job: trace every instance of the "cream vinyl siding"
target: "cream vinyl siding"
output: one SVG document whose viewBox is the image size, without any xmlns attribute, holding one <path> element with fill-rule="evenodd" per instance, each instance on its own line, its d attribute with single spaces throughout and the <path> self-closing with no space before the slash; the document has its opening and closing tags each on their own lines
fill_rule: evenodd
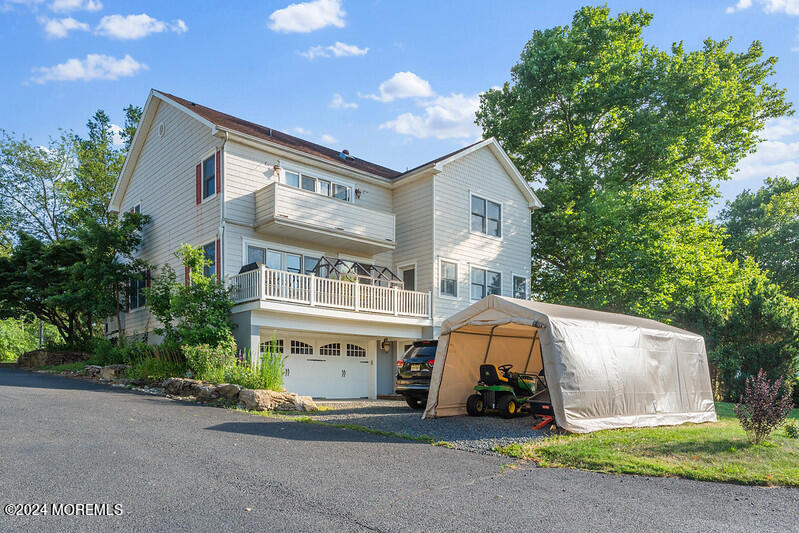
<svg viewBox="0 0 799 533">
<path fill-rule="evenodd" d="M 273 176 L 273 168 L 279 159 L 282 167 L 286 170 L 304 173 L 319 178 L 326 179 L 352 186 L 354 195 L 354 189 L 360 189 L 362 193 L 360 198 L 354 198 L 353 204 L 390 213 L 392 209 L 392 200 L 391 191 L 386 187 L 366 182 L 346 176 L 337 175 L 328 171 L 285 158 L 267 150 L 256 149 L 230 140 L 225 147 L 226 156 L 224 160 L 226 183 L 225 195 L 226 195 L 225 214 L 226 220 L 248 225 L 254 224 L 255 216 L 255 192 L 268 184 Z"/>
<path fill-rule="evenodd" d="M 219 225 L 218 197 L 214 196 L 198 206 L 195 202 L 195 167 L 202 159 L 211 155 L 221 145 L 221 141 L 211 135 L 209 128 L 173 106 L 160 102 L 152 125 L 145 138 L 141 153 L 132 172 L 131 180 L 121 202 L 121 213 L 127 212 L 136 204 L 141 203 L 141 213 L 151 217 L 150 223 L 144 228 L 142 247 L 138 255 L 153 265 L 152 275 L 156 276 L 159 271 L 158 266 L 169 262 L 175 270 L 179 280 L 183 280 L 183 268 L 174 256 L 174 251 L 182 242 L 197 245 L 216 239 Z M 126 316 L 126 334 L 131 335 L 151 331 L 156 326 L 148 310 L 138 310 Z M 162 122 L 165 126 L 165 136 L 159 137 L 158 128 Z"/>
<path fill-rule="evenodd" d="M 393 254 L 394 258 L 394 271 L 398 273 L 398 267 L 416 263 L 416 291 L 426 292 L 434 290 L 433 239 L 433 181 L 431 177 L 426 177 L 398 187 L 394 191 L 394 211 L 396 218 L 396 247 Z"/>
<path fill-rule="evenodd" d="M 526 199 L 488 147 L 483 148 L 445 165 L 441 173 L 435 175 L 435 257 L 458 262 L 458 295 L 456 299 L 440 296 L 437 289 L 433 295 L 433 323 L 438 327 L 444 319 L 470 306 L 470 266 L 502 272 L 502 296 L 512 296 L 512 274 L 530 277 L 530 245 L 531 212 Z M 470 229 L 470 193 L 502 204 L 502 223 L 501 238 L 472 233 Z M 436 288 L 440 273 L 436 270 Z"/>
<path fill-rule="evenodd" d="M 225 182 L 225 216 L 226 222 L 224 252 L 225 274 L 236 274 L 248 258 L 242 256 L 244 239 L 264 241 L 287 247 L 311 248 L 310 245 L 270 235 L 259 234 L 254 229 L 256 217 L 255 193 L 270 183 L 274 172 L 273 168 L 279 159 L 283 169 L 304 173 L 308 175 L 349 185 L 354 189 L 361 189 L 361 198 L 354 198 L 353 205 L 382 211 L 388 214 L 392 213 L 392 196 L 389 188 L 345 176 L 341 176 L 306 164 L 291 160 L 265 149 L 258 149 L 229 140 L 225 146 L 225 155 L 223 159 Z M 389 251 L 371 256 L 357 258 L 386 266 L 392 266 L 393 254 Z M 343 256 L 355 258 L 349 254 L 341 254 L 339 248 L 313 246 L 318 252 L 335 257 Z M 346 210 L 347 204 L 342 202 L 341 208 Z"/>
</svg>

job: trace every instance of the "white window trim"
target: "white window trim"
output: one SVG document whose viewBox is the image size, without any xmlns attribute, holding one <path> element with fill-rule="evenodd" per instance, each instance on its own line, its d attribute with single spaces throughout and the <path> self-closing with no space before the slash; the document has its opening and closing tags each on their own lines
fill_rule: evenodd
<svg viewBox="0 0 799 533">
<path fill-rule="evenodd" d="M 413 290 L 416 291 L 416 286 L 418 286 L 418 272 L 417 261 L 412 263 L 408 263 L 396 266 L 396 271 L 399 275 L 400 279 L 403 280 L 402 274 L 406 270 L 414 270 L 414 280 L 415 286 Z M 406 287 L 405 290 L 409 290 Z"/>
<path fill-rule="evenodd" d="M 498 241 L 502 241 L 505 233 L 504 231 L 505 215 L 505 206 L 503 202 L 481 194 L 476 194 L 470 190 L 468 200 L 468 228 L 470 234 L 491 239 Z M 472 228 L 471 220 L 472 214 L 472 198 L 475 197 L 498 204 L 500 207 L 500 222 L 499 226 L 500 234 L 499 236 L 490 235 L 486 233 L 475 231 Z M 487 218 L 487 204 L 486 207 L 486 220 Z"/>
<path fill-rule="evenodd" d="M 290 187 L 294 187 L 286 183 L 285 172 L 291 172 L 298 175 L 298 189 L 307 192 L 313 192 L 302 188 L 302 179 L 303 175 L 317 179 L 316 189 L 313 193 L 330 199 L 348 203 L 355 203 L 355 191 L 356 187 L 354 183 L 337 177 L 332 177 L 329 175 L 321 172 L 313 171 L 306 172 L 298 167 L 289 165 L 283 167 L 283 172 L 280 177 L 280 183 Z M 344 186 L 349 188 L 349 200 L 342 200 L 332 195 L 332 188 L 333 184 Z M 331 183 L 331 195 L 325 196 L 318 192 L 318 180 L 321 179 Z"/>
<path fill-rule="evenodd" d="M 438 257 L 438 270 L 436 274 L 439 289 L 438 294 L 440 298 L 452 300 L 458 300 L 460 295 L 460 266 L 459 262 L 454 260 L 443 257 Z M 442 262 L 454 264 L 456 268 L 455 275 L 456 285 L 455 296 L 442 293 L 443 288 L 443 279 L 441 275 Z"/>
<path fill-rule="evenodd" d="M 469 294 L 469 298 L 471 302 L 475 302 L 481 300 L 472 298 L 471 286 L 472 284 L 472 269 L 479 269 L 488 272 L 488 271 L 498 273 L 500 276 L 500 283 L 499 285 L 500 291 L 498 295 L 501 296 L 503 295 L 504 274 L 501 269 L 497 269 L 476 264 L 469 263 L 469 277 L 468 282 Z M 486 279 L 486 293 L 488 287 Z"/>
<path fill-rule="evenodd" d="M 200 205 L 204 204 L 204 203 L 213 199 L 218 195 L 217 191 L 218 187 L 216 183 L 220 176 L 216 175 L 215 176 L 214 192 L 210 195 L 208 197 L 202 198 L 204 192 L 205 186 L 204 163 L 208 158 L 212 157 L 216 157 L 217 148 L 215 148 L 209 152 L 208 152 L 200 159 L 201 175 L 201 184 L 200 182 L 201 190 L 201 200 Z M 217 164 L 215 160 L 215 174 L 217 165 L 221 171 L 221 164 Z"/>
<path fill-rule="evenodd" d="M 524 299 L 529 300 L 530 298 L 530 277 L 523 274 L 521 275 L 517 273 L 513 272 L 511 274 L 511 288 L 510 286 L 511 293 L 511 297 L 515 298 L 514 289 L 514 278 L 518 277 L 525 279 L 525 295 Z"/>
</svg>

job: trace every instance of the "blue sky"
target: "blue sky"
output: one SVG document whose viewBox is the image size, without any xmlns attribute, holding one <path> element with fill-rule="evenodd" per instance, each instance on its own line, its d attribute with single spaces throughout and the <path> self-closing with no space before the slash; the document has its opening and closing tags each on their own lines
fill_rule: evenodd
<svg viewBox="0 0 799 533">
<path fill-rule="evenodd" d="M 399 170 L 409 168 L 473 141 L 480 133 L 472 123 L 478 93 L 509 80 L 509 71 L 533 30 L 569 24 L 575 10 L 587 2 L 536 0 L 517 1 L 321 0 L 293 4 L 288 0 L 260 2 L 159 1 L 121 2 L 110 0 L 0 0 L 0 63 L 4 66 L 0 90 L 0 128 L 26 135 L 42 143 L 60 127 L 84 133 L 86 120 L 98 108 L 105 109 L 116 124 L 122 121 L 122 108 L 129 104 L 143 105 L 150 87 L 167 91 L 255 122 L 261 123 Z M 799 95 L 799 0 L 713 0 L 608 1 L 613 12 L 644 8 L 655 16 L 645 35 L 648 42 L 664 49 L 681 39 L 689 50 L 698 48 L 705 37 L 720 39 L 733 36 L 735 49 L 742 50 L 754 39 L 763 41 L 767 54 L 779 56 L 776 80 L 793 102 Z M 756 188 L 768 174 L 799 176 L 799 117 L 771 123 L 757 153 L 744 161 L 736 178 L 721 187 L 728 199 L 744 188 Z"/>
</svg>

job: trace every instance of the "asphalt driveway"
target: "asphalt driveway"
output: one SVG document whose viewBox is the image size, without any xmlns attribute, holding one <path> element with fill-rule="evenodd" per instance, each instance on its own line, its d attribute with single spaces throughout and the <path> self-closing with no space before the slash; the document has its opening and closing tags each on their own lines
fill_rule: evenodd
<svg viewBox="0 0 799 533">
<path fill-rule="evenodd" d="M 258 417 L 239 412 L 195 405 L 59 376 L 31 373 L 0 367 L 0 503 L 119 503 L 124 513 L 118 516 L 0 517 L 0 531 L 105 531 L 109 530 L 230 531 L 278 530 L 295 531 L 487 531 L 491 530 L 592 531 L 781 531 L 796 530 L 799 519 L 799 490 L 746 487 L 681 480 L 606 475 L 566 470 L 536 468 L 528 464 L 508 469 L 509 459 L 330 427 Z"/>
</svg>

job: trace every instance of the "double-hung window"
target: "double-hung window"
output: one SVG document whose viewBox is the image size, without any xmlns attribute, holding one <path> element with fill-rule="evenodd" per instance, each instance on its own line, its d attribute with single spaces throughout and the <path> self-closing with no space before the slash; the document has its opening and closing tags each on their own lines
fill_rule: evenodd
<svg viewBox="0 0 799 533">
<path fill-rule="evenodd" d="M 471 300 L 479 300 L 490 294 L 501 295 L 501 273 L 499 272 L 473 267 L 471 270 Z"/>
<path fill-rule="evenodd" d="M 214 154 L 203 161 L 202 168 L 202 199 L 206 199 L 216 193 L 216 155 Z"/>
<path fill-rule="evenodd" d="M 452 262 L 442 260 L 440 263 L 440 294 L 444 296 L 456 297 L 458 296 L 457 271 L 457 264 Z"/>
<path fill-rule="evenodd" d="M 212 277 L 216 275 L 217 269 L 216 246 L 216 242 L 214 241 L 203 246 L 202 248 L 204 256 L 206 260 L 210 261 L 210 263 L 205 265 L 203 269 L 203 272 L 206 277 Z"/>
<path fill-rule="evenodd" d="M 520 299 L 528 299 L 528 283 L 527 278 L 523 276 L 519 276 L 514 274 L 513 277 L 513 297 Z"/>
<path fill-rule="evenodd" d="M 130 282 L 130 290 L 129 309 L 132 310 L 142 308 L 146 306 L 146 297 L 144 291 L 146 287 L 146 273 L 142 273 Z"/>
<path fill-rule="evenodd" d="M 497 237 L 501 237 L 502 215 L 502 205 L 477 196 L 471 195 L 471 231 Z"/>
</svg>

